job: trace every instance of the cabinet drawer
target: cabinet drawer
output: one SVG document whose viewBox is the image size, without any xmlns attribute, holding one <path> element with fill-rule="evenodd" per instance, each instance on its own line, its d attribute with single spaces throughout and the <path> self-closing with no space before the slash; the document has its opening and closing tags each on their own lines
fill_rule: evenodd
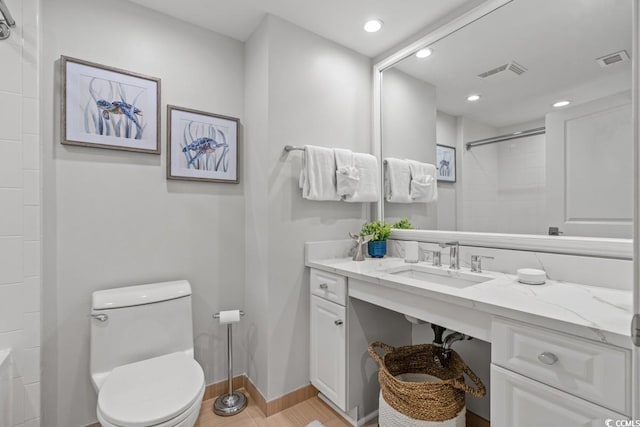
<svg viewBox="0 0 640 427">
<path fill-rule="evenodd" d="M 520 375 L 492 365 L 491 370 L 491 427 L 528 427 L 533 426 L 556 427 L 582 426 L 587 427 L 605 427 L 607 419 L 614 420 L 628 419 L 625 416 L 540 383 Z"/>
<path fill-rule="evenodd" d="M 620 348 L 606 345 L 545 329 L 494 318 L 492 324 L 492 363 L 503 367 L 626 415 L 630 414 L 631 377 L 630 366 L 630 352 Z"/>
<path fill-rule="evenodd" d="M 335 274 L 322 271 L 321 270 L 311 269 L 310 280 L 311 294 L 339 304 L 345 306 L 346 304 L 346 277 Z"/>
</svg>

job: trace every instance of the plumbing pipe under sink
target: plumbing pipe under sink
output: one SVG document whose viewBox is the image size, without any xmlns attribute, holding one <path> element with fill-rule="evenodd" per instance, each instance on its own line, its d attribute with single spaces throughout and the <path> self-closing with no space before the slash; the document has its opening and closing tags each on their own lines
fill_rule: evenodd
<svg viewBox="0 0 640 427">
<path fill-rule="evenodd" d="M 451 352 L 451 347 L 454 342 L 466 340 L 471 340 L 473 337 L 466 335 L 459 332 L 454 332 L 444 337 L 443 351 L 445 362 L 448 360 Z"/>
<path fill-rule="evenodd" d="M 11 422 L 12 396 L 12 382 L 11 359 L 11 350 L 2 350 L 0 353 L 0 427 L 9 427 Z"/>
</svg>

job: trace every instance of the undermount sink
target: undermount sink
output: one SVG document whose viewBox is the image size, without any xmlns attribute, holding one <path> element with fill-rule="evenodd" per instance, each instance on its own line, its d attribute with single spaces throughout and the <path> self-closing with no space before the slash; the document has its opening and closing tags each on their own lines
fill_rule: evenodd
<svg viewBox="0 0 640 427">
<path fill-rule="evenodd" d="M 402 266 L 389 269 L 387 273 L 396 276 L 410 278 L 424 282 L 459 288 L 465 288 L 494 279 L 493 277 L 481 274 L 448 269 L 440 267 L 434 267 L 412 264 Z"/>
</svg>

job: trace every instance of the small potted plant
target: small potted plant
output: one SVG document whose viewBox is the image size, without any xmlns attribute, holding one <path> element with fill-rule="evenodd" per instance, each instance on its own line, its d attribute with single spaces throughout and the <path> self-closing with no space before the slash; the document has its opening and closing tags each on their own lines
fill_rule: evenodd
<svg viewBox="0 0 640 427">
<path fill-rule="evenodd" d="M 361 230 L 360 235 L 365 236 L 373 235 L 373 238 L 368 243 L 368 252 L 371 257 L 376 258 L 382 258 L 386 253 L 386 241 L 391 233 L 391 226 L 383 221 L 364 222 Z"/>
<path fill-rule="evenodd" d="M 404 218 L 392 225 L 392 228 L 399 229 L 413 229 L 413 227 L 408 218 Z"/>
</svg>

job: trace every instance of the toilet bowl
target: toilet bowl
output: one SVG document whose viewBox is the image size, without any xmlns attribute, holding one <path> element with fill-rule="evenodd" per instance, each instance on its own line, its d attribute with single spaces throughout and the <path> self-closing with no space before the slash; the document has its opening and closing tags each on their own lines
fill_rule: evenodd
<svg viewBox="0 0 640 427">
<path fill-rule="evenodd" d="M 198 417 L 205 389 L 205 380 L 202 368 L 194 358 L 191 306 L 191 288 L 187 281 L 174 281 L 94 292 L 92 304 L 91 351 L 91 379 L 98 394 L 97 417 L 103 427 L 193 427 Z"/>
<path fill-rule="evenodd" d="M 200 367 L 195 360 L 182 353 L 172 354 L 118 367 L 106 378 L 99 392 L 97 412 L 99 420 L 103 427 L 164 427 L 193 426 L 198 416 L 205 387 L 204 376 Z"/>
</svg>

